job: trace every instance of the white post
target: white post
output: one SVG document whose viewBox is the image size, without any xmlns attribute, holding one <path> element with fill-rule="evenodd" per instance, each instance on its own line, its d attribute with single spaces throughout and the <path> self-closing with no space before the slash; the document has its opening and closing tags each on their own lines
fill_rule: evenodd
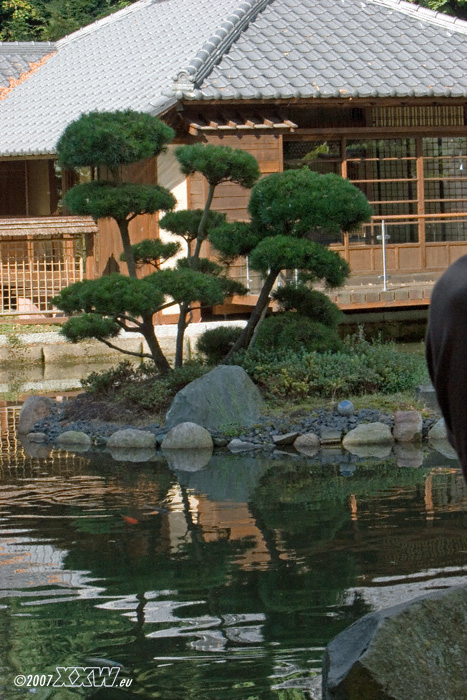
<svg viewBox="0 0 467 700">
<path fill-rule="evenodd" d="M 382 232 L 381 230 L 382 244 L 383 270 L 383 291 L 387 291 L 387 280 L 386 257 L 386 239 L 385 226 L 385 222 L 386 221 L 382 220 L 381 224 Z"/>
</svg>

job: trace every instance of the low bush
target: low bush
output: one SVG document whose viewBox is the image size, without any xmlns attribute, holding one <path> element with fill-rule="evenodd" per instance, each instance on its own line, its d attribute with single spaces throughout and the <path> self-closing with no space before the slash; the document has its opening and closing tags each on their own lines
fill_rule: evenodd
<svg viewBox="0 0 467 700">
<path fill-rule="evenodd" d="M 267 397 L 279 399 L 302 399 L 308 396 L 317 396 L 335 398 L 352 395 L 378 392 L 388 394 L 413 389 L 416 385 L 427 382 L 427 372 L 424 358 L 419 355 L 414 355 L 398 351 L 394 344 L 372 343 L 353 337 L 344 342 L 342 351 L 337 353 L 299 352 L 285 351 L 279 352 L 262 352 L 256 348 L 247 352 L 238 353 L 233 361 L 244 368 Z"/>
<path fill-rule="evenodd" d="M 269 351 L 282 352 L 288 350 L 316 351 L 321 353 L 326 352 L 336 352 L 342 348 L 342 343 L 336 329 L 295 312 L 284 312 L 272 315 L 264 319 L 259 326 L 254 342 L 255 349 L 259 351 Z"/>
<path fill-rule="evenodd" d="M 161 375 L 153 363 L 146 363 L 136 366 L 125 360 L 114 368 L 99 373 L 93 372 L 81 382 L 84 389 L 98 400 L 111 400 L 128 409 L 134 409 L 157 414 L 166 410 L 170 405 L 176 393 L 189 383 L 203 375 L 208 370 L 197 362 L 187 362 L 183 367 L 175 369 L 167 375 Z"/>
<path fill-rule="evenodd" d="M 220 326 L 216 328 L 206 330 L 199 338 L 196 345 L 196 351 L 206 358 L 207 364 L 214 365 L 220 363 L 230 350 L 241 334 L 243 328 L 236 326 Z"/>
</svg>

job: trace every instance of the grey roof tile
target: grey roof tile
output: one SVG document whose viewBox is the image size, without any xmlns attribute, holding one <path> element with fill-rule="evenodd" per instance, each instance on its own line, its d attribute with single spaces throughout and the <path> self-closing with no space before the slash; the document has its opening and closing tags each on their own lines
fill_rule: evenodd
<svg viewBox="0 0 467 700">
<path fill-rule="evenodd" d="M 33 153 L 51 153 L 63 128 L 83 111 L 133 108 L 160 113 L 182 96 L 186 99 L 283 99 L 298 95 L 311 97 L 348 95 L 363 96 L 445 95 L 464 96 L 467 92 L 467 75 L 463 70 L 467 57 L 467 23 L 400 0 L 225 0 L 140 0 L 134 4 L 67 37 L 57 44 L 57 53 L 38 71 L 0 102 L 0 154 Z M 8 68 L 0 50 L 0 80 Z"/>
<path fill-rule="evenodd" d="M 29 72 L 32 66 L 46 56 L 49 55 L 55 51 L 55 44 L 51 42 L 0 42 L 0 88 L 8 87 L 14 81 L 18 80 L 22 74 Z"/>
</svg>

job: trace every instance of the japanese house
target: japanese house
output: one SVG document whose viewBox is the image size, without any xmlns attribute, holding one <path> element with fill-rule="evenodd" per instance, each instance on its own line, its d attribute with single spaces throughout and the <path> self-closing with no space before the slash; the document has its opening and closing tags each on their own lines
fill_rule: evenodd
<svg viewBox="0 0 467 700">
<path fill-rule="evenodd" d="M 54 147 L 65 126 L 83 112 L 132 108 L 157 114 L 177 130 L 176 144 L 198 141 L 248 149 L 258 160 L 263 174 L 306 165 L 316 171 L 341 173 L 362 189 L 372 204 L 376 215 L 358 234 L 344 236 L 334 247 L 349 261 L 353 274 L 378 274 L 381 268 L 381 230 L 385 224 L 388 269 L 394 273 L 438 273 L 467 250 L 467 73 L 467 23 L 401 0 L 189 0 L 142 0 L 53 44 L 0 44 L 0 282 L 3 292 L 2 313 L 12 313 L 28 302 L 43 312 L 52 312 L 48 301 L 60 284 L 121 269 L 118 230 L 108 221 L 93 222 L 85 218 L 68 216 L 60 208 L 60 194 L 76 180 L 96 176 L 85 169 L 75 175 L 58 171 Z M 157 182 L 173 190 L 181 208 L 202 206 L 206 188 L 202 178 L 181 176 L 171 146 L 164 155 L 131 168 L 129 176 L 139 182 Z M 214 206 L 233 219 L 247 218 L 248 191 L 227 183 L 217 190 Z M 131 222 L 132 241 L 160 235 L 156 217 L 140 217 Z M 245 260 L 239 260 L 234 274 L 248 282 L 253 295 L 256 287 Z"/>
</svg>

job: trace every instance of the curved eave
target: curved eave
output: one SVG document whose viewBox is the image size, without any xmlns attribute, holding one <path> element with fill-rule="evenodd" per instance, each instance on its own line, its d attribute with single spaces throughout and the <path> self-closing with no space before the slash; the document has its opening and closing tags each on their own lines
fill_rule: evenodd
<svg viewBox="0 0 467 700">
<path fill-rule="evenodd" d="M 17 151 L 16 150 L 6 151 L 2 153 L 0 151 L 0 159 L 18 159 L 51 158 L 56 157 L 56 151 L 52 149 L 53 150 L 48 150 L 42 149 L 29 151 L 29 150 L 22 149 Z"/>
<path fill-rule="evenodd" d="M 467 88 L 436 86 L 428 89 L 418 90 L 414 89 L 402 90 L 393 89 L 389 91 L 374 89 L 363 90 L 353 89 L 349 90 L 344 88 L 328 91 L 317 88 L 310 90 L 292 90 L 288 91 L 278 90 L 273 93 L 267 93 L 260 91 L 236 92 L 227 92 L 220 90 L 213 90 L 208 93 L 198 90 L 176 94 L 178 98 L 188 101 L 198 101 L 202 102 L 211 101 L 239 101 L 246 100 L 251 101 L 319 99 L 319 98 L 334 99 L 360 99 L 377 98 L 381 99 L 408 98 L 450 98 L 467 99 Z"/>
</svg>

